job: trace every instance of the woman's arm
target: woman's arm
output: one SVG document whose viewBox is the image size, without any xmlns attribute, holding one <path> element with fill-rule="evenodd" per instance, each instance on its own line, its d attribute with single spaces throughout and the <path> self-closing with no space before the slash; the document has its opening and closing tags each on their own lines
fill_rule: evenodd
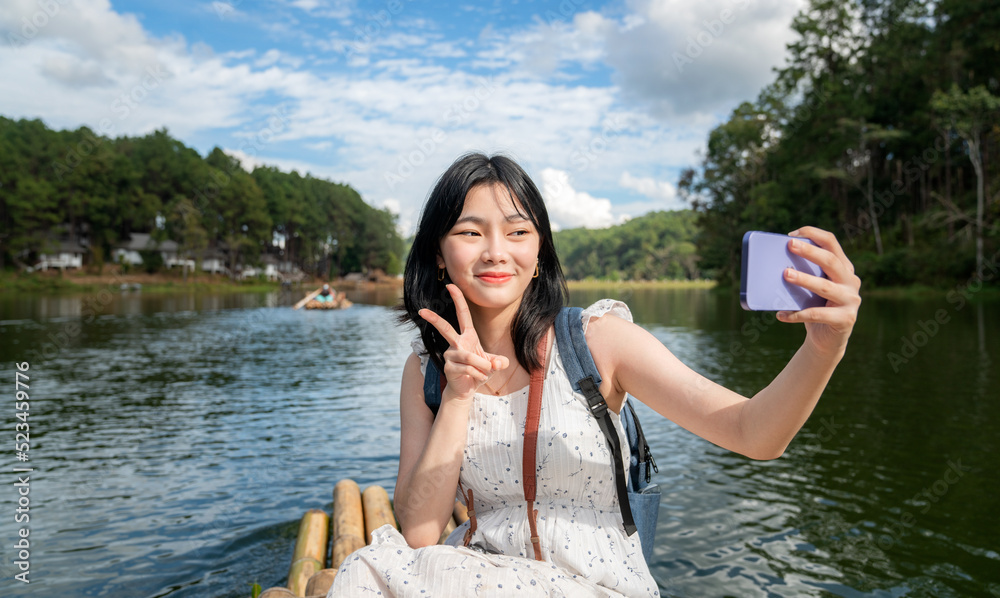
<svg viewBox="0 0 1000 598">
<path fill-rule="evenodd" d="M 654 337 L 640 327 L 616 317 L 592 319 L 587 331 L 588 342 L 602 376 L 602 388 L 612 409 L 618 409 L 627 391 L 659 413 L 692 432 L 722 447 L 756 459 L 772 459 L 780 456 L 811 413 L 845 351 L 861 302 L 859 291 L 861 282 L 833 234 L 813 227 L 804 227 L 789 234 L 813 239 L 818 246 L 790 241 L 789 250 L 821 266 L 827 278 L 816 277 L 802 272 L 786 273 L 786 280 L 827 298 L 827 305 L 794 312 L 778 312 L 779 321 L 806 323 L 807 336 L 803 345 L 774 380 L 751 400 L 721 386 L 688 368 Z"/>
<path fill-rule="evenodd" d="M 803 345 L 784 369 L 769 386 L 756 394 L 752 400 L 711 381 L 684 364 L 657 339 L 641 327 L 612 315 L 590 320 L 586 336 L 598 368 L 611 391 L 606 393 L 610 407 L 617 412 L 626 391 L 660 414 L 695 434 L 719 446 L 754 459 L 771 459 L 779 457 L 811 413 L 840 358 L 816 356 L 807 345 Z"/>
<path fill-rule="evenodd" d="M 414 352 L 408 359 L 404 367 L 400 398 L 401 436 L 399 469 L 394 496 L 394 507 L 407 543 L 414 548 L 436 544 L 452 513 L 466 439 L 470 401 L 442 401 L 436 419 L 424 401 L 423 384 L 419 358 Z"/>
<path fill-rule="evenodd" d="M 493 372 L 510 366 L 508 358 L 486 353 L 479 342 L 465 298 L 455 284 L 448 284 L 447 288 L 454 301 L 460 332 L 456 332 L 447 321 L 427 308 L 417 313 L 438 330 L 450 345 L 443 355 L 445 362 L 442 374 L 447 381 L 435 419 L 425 404 L 423 394 L 423 377 L 420 372 L 418 357 L 412 355 L 405 366 L 401 391 L 401 451 L 396 493 L 396 507 L 405 538 L 411 547 L 426 546 L 437 542 L 453 510 L 454 499 L 466 444 L 469 414 L 475 394 Z"/>
</svg>

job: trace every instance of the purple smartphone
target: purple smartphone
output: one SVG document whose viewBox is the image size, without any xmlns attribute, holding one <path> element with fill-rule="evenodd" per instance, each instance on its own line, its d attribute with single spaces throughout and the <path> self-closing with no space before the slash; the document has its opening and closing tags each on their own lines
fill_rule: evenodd
<svg viewBox="0 0 1000 598">
<path fill-rule="evenodd" d="M 825 274 L 819 266 L 789 251 L 787 246 L 792 237 L 786 235 L 759 231 L 749 231 L 743 236 L 740 299 L 742 309 L 757 311 L 796 311 L 811 307 L 826 306 L 826 299 L 802 287 L 786 281 L 783 272 L 787 266 L 799 271 L 825 278 Z M 793 237 L 801 241 L 815 245 L 811 240 L 803 237 Z"/>
</svg>

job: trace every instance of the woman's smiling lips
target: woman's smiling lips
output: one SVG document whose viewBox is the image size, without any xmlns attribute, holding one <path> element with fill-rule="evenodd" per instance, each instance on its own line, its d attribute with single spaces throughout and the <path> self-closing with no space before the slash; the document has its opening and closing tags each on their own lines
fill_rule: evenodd
<svg viewBox="0 0 1000 598">
<path fill-rule="evenodd" d="M 481 274 L 476 275 L 476 277 L 485 282 L 490 283 L 502 283 L 512 279 L 512 274 L 501 272 L 486 272 Z"/>
</svg>

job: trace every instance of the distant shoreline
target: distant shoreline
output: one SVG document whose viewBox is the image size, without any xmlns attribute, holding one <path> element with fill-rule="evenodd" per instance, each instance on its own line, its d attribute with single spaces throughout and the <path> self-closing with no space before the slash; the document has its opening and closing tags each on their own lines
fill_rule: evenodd
<svg viewBox="0 0 1000 598">
<path fill-rule="evenodd" d="M 188 276 L 186 281 L 177 272 L 150 274 L 143 272 L 134 272 L 122 274 L 110 273 L 106 270 L 102 275 L 83 271 L 67 272 L 61 275 L 57 271 L 26 274 L 0 272 L 0 294 L 7 292 L 50 294 L 68 294 L 93 292 L 105 289 L 119 290 L 122 284 L 133 285 L 138 284 L 145 292 L 264 292 L 283 289 L 282 283 L 256 280 L 235 281 L 221 275 L 200 273 Z M 703 279 L 695 280 L 613 280 L 588 279 L 566 281 L 572 290 L 602 289 L 611 286 L 655 289 L 678 288 L 712 288 L 716 286 L 715 281 Z M 330 284 L 337 290 L 346 290 L 402 287 L 402 279 L 385 277 L 377 281 L 356 281 L 341 279 L 331 280 Z M 307 292 L 317 289 L 323 282 L 318 280 L 311 280 L 292 284 L 290 288 Z"/>
<path fill-rule="evenodd" d="M 571 290 L 605 289 L 609 286 L 617 286 L 633 288 L 663 289 L 674 288 L 713 288 L 718 285 L 715 281 L 704 279 L 689 280 L 679 279 L 649 280 L 625 280 L 586 279 L 582 280 L 570 280 L 566 282 Z"/>
<path fill-rule="evenodd" d="M 254 279 L 241 281 L 236 281 L 222 275 L 205 273 L 189 274 L 186 280 L 180 273 L 172 272 L 151 274 L 144 272 L 117 273 L 107 268 L 100 274 L 84 271 L 60 273 L 56 271 L 21 274 L 9 272 L 0 272 L 0 295 L 11 292 L 43 294 L 70 294 L 98 292 L 102 290 L 120 290 L 123 283 L 131 289 L 137 284 L 142 291 L 156 293 L 183 292 L 260 292 L 279 291 L 285 288 L 281 282 Z M 336 290 L 345 290 L 401 287 L 402 281 L 394 278 L 384 278 L 377 281 L 352 281 L 340 279 L 329 281 Z M 324 281 L 310 279 L 300 282 L 291 283 L 291 290 L 307 293 L 317 289 Z"/>
<path fill-rule="evenodd" d="M 46 295 L 67 295 L 99 292 L 103 290 L 121 291 L 121 284 L 141 284 L 141 290 L 150 293 L 197 292 L 217 293 L 234 292 L 269 292 L 283 290 L 282 283 L 256 280 L 235 281 L 221 275 L 201 273 L 190 275 L 186 282 L 180 274 L 173 272 L 152 274 L 135 272 L 120 275 L 109 273 L 97 274 L 84 271 L 63 273 L 51 272 L 24 274 L 0 270 L 0 297 L 12 293 Z M 716 281 L 704 279 L 692 280 L 618 280 L 586 279 L 566 281 L 571 290 L 597 290 L 615 287 L 634 289 L 711 289 L 718 292 L 738 293 L 738 289 L 730 286 L 720 286 Z M 905 299 L 945 296 L 955 287 L 936 288 L 919 285 L 907 287 L 861 288 L 862 296 Z M 331 280 L 330 284 L 337 290 L 402 289 L 402 279 L 386 277 L 376 281 Z M 313 291 L 323 283 L 319 279 L 290 284 L 292 291 L 306 293 Z M 991 297 L 1000 293 L 1000 288 L 984 287 L 974 294 Z"/>
</svg>

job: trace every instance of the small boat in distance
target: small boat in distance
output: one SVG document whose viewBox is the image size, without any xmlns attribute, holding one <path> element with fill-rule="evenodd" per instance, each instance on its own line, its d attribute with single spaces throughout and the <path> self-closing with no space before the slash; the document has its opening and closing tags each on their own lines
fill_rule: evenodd
<svg viewBox="0 0 1000 598">
<path fill-rule="evenodd" d="M 344 309 L 354 304 L 347 299 L 344 292 L 336 292 L 325 283 L 322 287 L 311 293 L 294 305 L 293 309 L 298 309 L 302 307 L 306 309 L 322 309 L 326 310 L 339 309 Z"/>
</svg>

